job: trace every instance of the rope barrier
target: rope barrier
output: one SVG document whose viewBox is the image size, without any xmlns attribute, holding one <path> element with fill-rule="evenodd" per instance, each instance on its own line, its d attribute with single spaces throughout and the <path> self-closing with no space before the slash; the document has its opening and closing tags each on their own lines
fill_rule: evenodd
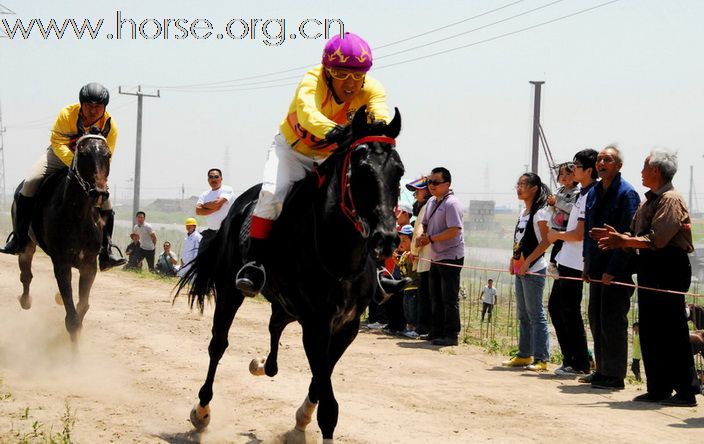
<svg viewBox="0 0 704 444">
<path fill-rule="evenodd" d="M 604 283 L 602 280 L 590 279 L 586 283 L 599 283 L 604 285 L 617 285 L 634 288 L 634 289 L 673 294 L 697 297 L 704 297 L 702 294 L 655 288 L 617 281 L 612 281 L 608 284 Z M 501 273 L 508 273 L 508 270 L 495 268 L 463 265 L 451 264 L 441 262 L 433 261 L 429 259 L 419 257 L 418 259 L 429 263 L 452 267 L 483 271 L 491 271 Z M 562 276 L 556 276 L 548 274 L 544 274 L 531 272 L 527 272 L 526 274 L 544 277 L 550 277 L 554 279 L 563 279 L 568 280 L 583 281 L 582 278 Z"/>
</svg>

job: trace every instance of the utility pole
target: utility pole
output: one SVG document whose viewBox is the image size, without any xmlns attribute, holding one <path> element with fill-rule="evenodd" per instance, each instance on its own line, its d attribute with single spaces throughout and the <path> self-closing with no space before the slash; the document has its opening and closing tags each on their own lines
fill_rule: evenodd
<svg viewBox="0 0 704 444">
<path fill-rule="evenodd" d="M 694 211 L 693 206 L 693 191 L 694 187 L 693 170 L 693 165 L 690 165 L 690 177 L 689 192 L 688 209 L 691 214 Z"/>
<path fill-rule="evenodd" d="M 141 85 L 139 85 L 136 93 L 123 92 L 120 85 L 118 90 L 119 94 L 138 96 L 137 119 L 136 149 L 134 183 L 133 206 L 132 216 L 134 216 L 139 209 L 140 187 L 141 161 L 142 122 L 143 96 L 160 98 L 160 92 L 158 89 L 156 95 L 152 95 L 146 94 L 141 91 Z"/>
<path fill-rule="evenodd" d="M 532 146 L 531 168 L 531 172 L 537 174 L 538 172 L 539 148 L 540 132 L 540 121 L 541 99 L 541 88 L 545 81 L 529 81 L 534 87 L 534 104 L 533 123 Z"/>
</svg>

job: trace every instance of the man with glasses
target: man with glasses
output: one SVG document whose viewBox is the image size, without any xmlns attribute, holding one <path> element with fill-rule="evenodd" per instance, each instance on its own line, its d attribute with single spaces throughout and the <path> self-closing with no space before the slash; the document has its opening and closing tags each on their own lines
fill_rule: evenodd
<svg viewBox="0 0 704 444">
<path fill-rule="evenodd" d="M 633 271 L 628 267 L 632 253 L 625 250 L 599 250 L 597 243 L 608 225 L 620 233 L 628 230 L 640 203 L 640 197 L 631 184 L 622 179 L 620 171 L 623 165 L 621 153 L 615 146 L 608 146 L 597 155 L 596 164 L 597 173 L 601 179 L 588 194 L 585 211 L 585 232 L 590 234 L 584 238 L 584 268 L 583 275 L 590 284 L 588 313 L 594 344 L 596 373 L 580 378 L 580 382 L 591 383 L 593 387 L 616 390 L 623 389 L 627 369 L 628 335 L 629 325 L 627 315 L 630 308 L 630 297 L 633 293 L 633 288 L 612 284 L 613 281 L 631 284 Z"/>
<path fill-rule="evenodd" d="M 211 168 L 207 174 L 208 182 L 211 189 L 202 193 L 197 202 L 195 209 L 197 215 L 207 216 L 207 222 L 208 228 L 201 233 L 203 237 L 201 245 L 213 238 L 228 213 L 234 197 L 234 193 L 231 187 L 223 184 L 223 176 L 221 170 L 217 168 Z"/>
<path fill-rule="evenodd" d="M 422 222 L 424 233 L 415 241 L 420 248 L 430 244 L 432 263 L 430 269 L 429 283 L 432 315 L 429 337 L 433 345 L 448 346 L 458 345 L 458 337 L 461 330 L 459 307 L 460 267 L 464 262 L 464 254 L 463 211 L 459 200 L 450 188 L 451 182 L 451 173 L 445 168 L 439 167 L 433 169 L 427 183 L 432 196 L 428 201 Z"/>
<path fill-rule="evenodd" d="M 337 148 L 337 143 L 349 136 L 350 122 L 356 110 L 366 105 L 370 121 L 382 121 L 387 123 L 391 120 L 386 102 L 386 94 L 381 83 L 367 75 L 373 64 L 371 48 L 365 40 L 355 34 L 347 32 L 342 36 L 335 35 L 326 43 L 320 64 L 306 73 L 298 86 L 286 116 L 282 121 L 267 154 L 260 194 L 254 209 L 250 227 L 248 251 L 244 260 L 245 264 L 237 274 L 236 287 L 248 296 L 253 296 L 260 292 L 265 283 L 265 271 L 262 259 L 266 256 L 266 243 L 275 220 L 279 217 L 287 194 L 295 182 L 304 178 L 316 163 L 321 163 Z M 399 281 L 381 278 L 384 294 L 400 291 Z"/>
</svg>

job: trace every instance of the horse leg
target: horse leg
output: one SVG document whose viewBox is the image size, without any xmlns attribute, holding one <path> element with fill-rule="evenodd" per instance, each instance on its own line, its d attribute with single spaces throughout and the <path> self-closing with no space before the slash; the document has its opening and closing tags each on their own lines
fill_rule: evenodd
<svg viewBox="0 0 704 444">
<path fill-rule="evenodd" d="M 275 376 L 278 372 L 278 366 L 277 359 L 278 355 L 279 343 L 282 333 L 286 326 L 295 320 L 283 308 L 278 302 L 272 302 L 271 305 L 272 312 L 269 323 L 270 341 L 270 352 L 266 358 L 256 358 L 251 361 L 249 369 L 252 374 L 256 376 L 260 376 L 265 374 L 270 377 Z"/>
<path fill-rule="evenodd" d="M 321 430 L 324 443 L 332 442 L 334 430 L 336 426 L 338 417 L 338 404 L 334 396 L 331 378 L 332 370 L 330 355 L 331 334 L 330 329 L 330 323 L 323 319 L 319 319 L 311 323 L 303 324 L 303 343 L 315 385 L 315 395 L 318 399 L 319 406 L 317 416 L 318 424 Z M 309 397 L 310 402 L 315 404 L 316 400 Z"/>
<path fill-rule="evenodd" d="M 228 333 L 234 319 L 235 314 L 241 305 L 244 297 L 239 291 L 233 290 L 228 286 L 229 292 L 221 291 L 217 291 L 218 295 L 216 302 L 212 331 L 212 338 L 209 345 L 208 350 L 210 360 L 206 379 L 198 394 L 199 401 L 194 407 L 191 412 L 190 417 L 191 422 L 196 429 L 200 431 L 207 427 L 210 421 L 210 409 L 209 404 L 213 396 L 213 386 L 215 375 L 219 361 L 223 355 L 229 344 L 228 339 Z"/>
<path fill-rule="evenodd" d="M 18 299 L 22 308 L 27 310 L 31 308 L 32 300 L 29 290 L 30 290 L 30 286 L 33 276 L 31 269 L 32 261 L 36 248 L 36 244 L 30 240 L 26 246 L 23 252 L 18 255 L 18 262 L 20 270 L 20 280 L 23 286 L 23 291 L 21 295 Z"/>
<path fill-rule="evenodd" d="M 95 260 L 94 260 L 87 264 L 83 264 L 79 270 L 79 300 L 76 307 L 77 309 L 79 320 L 79 325 L 82 327 L 83 320 L 89 308 L 89 299 L 90 293 L 97 271 Z"/>
<path fill-rule="evenodd" d="M 357 335 L 359 330 L 359 318 L 355 318 L 355 320 L 348 324 L 341 330 L 331 336 L 329 353 L 330 361 L 330 376 L 336 364 L 349 346 L 353 342 Z M 308 394 L 296 413 L 296 429 L 300 431 L 305 431 L 306 426 L 311 422 L 313 414 L 320 400 L 315 377 L 313 377 L 309 386 Z M 319 409 L 319 415 L 323 408 Z M 335 417 L 335 424 L 338 418 Z M 328 439 L 332 440 L 332 436 Z M 318 420 L 320 425 L 320 418 Z"/>
<path fill-rule="evenodd" d="M 78 314 L 74 305 L 71 283 L 71 267 L 68 262 L 60 263 L 56 260 L 52 258 L 54 265 L 54 273 L 63 302 L 66 311 L 65 324 L 67 330 L 73 343 L 77 341 L 81 326 Z"/>
</svg>

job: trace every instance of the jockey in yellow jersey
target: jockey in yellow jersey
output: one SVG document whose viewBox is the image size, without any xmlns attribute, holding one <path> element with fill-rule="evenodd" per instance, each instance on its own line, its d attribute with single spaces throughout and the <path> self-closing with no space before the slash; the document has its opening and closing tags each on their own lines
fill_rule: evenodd
<svg viewBox="0 0 704 444">
<path fill-rule="evenodd" d="M 268 152 L 264 170 L 262 187 L 254 210 L 250 228 L 249 250 L 244 265 L 237 275 L 236 287 L 248 296 L 255 296 L 264 287 L 266 275 L 261 258 L 274 221 L 279 217 L 286 196 L 296 181 L 303 179 L 316 163 L 321 164 L 337 147 L 336 142 L 345 134 L 356 110 L 365 104 L 371 120 L 390 122 L 390 118 L 384 89 L 380 82 L 366 75 L 372 66 L 372 52 L 367 42 L 355 34 L 347 32 L 342 37 L 336 35 L 325 44 L 321 64 L 306 73 L 298 86 L 288 111 Z M 406 282 L 381 277 L 382 291 L 387 294 L 400 291 Z"/>
<path fill-rule="evenodd" d="M 9 254 L 18 254 L 23 251 L 29 240 L 29 228 L 31 221 L 35 195 L 44 179 L 58 170 L 71 166 L 74 156 L 75 144 L 78 139 L 89 131 L 91 127 L 96 127 L 103 133 L 107 132 L 105 137 L 110 153 L 114 152 L 117 136 L 117 129 L 106 109 L 109 102 L 109 92 L 103 85 L 93 82 L 83 86 L 79 92 L 79 103 L 69 105 L 61 110 L 53 126 L 50 138 L 50 145 L 33 166 L 23 183 L 16 203 L 16 224 L 10 240 L 0 251 Z M 126 259 L 111 255 L 111 239 L 114 220 L 114 215 L 109 198 L 102 202 L 100 213 L 105 223 L 99 261 L 100 269 L 103 270 L 126 263 Z"/>
</svg>

